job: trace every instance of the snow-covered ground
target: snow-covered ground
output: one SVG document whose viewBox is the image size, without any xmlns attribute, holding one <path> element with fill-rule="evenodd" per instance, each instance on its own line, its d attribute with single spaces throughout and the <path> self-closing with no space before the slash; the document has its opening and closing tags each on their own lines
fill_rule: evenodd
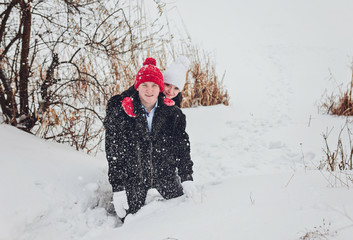
<svg viewBox="0 0 353 240">
<path fill-rule="evenodd" d="M 351 240 L 353 235 L 353 192 L 338 180 L 346 180 L 345 175 L 339 175 L 337 180 L 327 172 L 315 170 L 324 157 L 323 149 L 324 145 L 322 134 L 331 131 L 330 140 L 333 149 L 337 141 L 337 134 L 346 119 L 320 114 L 316 106 L 326 88 L 334 89 L 340 82 L 349 83 L 351 76 L 350 66 L 353 50 L 353 2 L 348 0 L 322 1 L 309 0 L 285 1 L 274 0 L 224 1 L 202 1 L 202 6 L 195 1 L 179 0 L 177 4 L 192 37 L 216 52 L 219 68 L 227 69 L 226 84 L 231 96 L 231 105 L 183 109 L 187 117 L 187 130 L 190 136 L 192 156 L 198 193 L 193 199 L 182 197 L 168 201 L 160 200 L 155 192 L 150 192 L 148 202 L 136 215 L 128 217 L 123 225 L 106 211 L 111 195 L 110 186 L 107 180 L 107 166 L 104 153 L 94 157 L 76 151 L 67 146 L 43 140 L 6 125 L 0 125 L 0 240 L 83 239 L 134 239 L 155 240 L 176 239 L 180 240 L 249 239 L 288 240 L 328 239 Z"/>
</svg>

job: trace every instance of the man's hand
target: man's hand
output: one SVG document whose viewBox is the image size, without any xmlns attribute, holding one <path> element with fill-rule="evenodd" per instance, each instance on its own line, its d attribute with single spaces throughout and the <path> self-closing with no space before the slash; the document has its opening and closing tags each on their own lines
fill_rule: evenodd
<svg viewBox="0 0 353 240">
<path fill-rule="evenodd" d="M 114 207 L 118 217 L 120 218 L 124 218 L 126 215 L 126 210 L 130 209 L 129 208 L 128 202 L 127 199 L 126 191 L 124 190 L 125 191 L 114 192 L 113 197 L 113 201 Z"/>
</svg>

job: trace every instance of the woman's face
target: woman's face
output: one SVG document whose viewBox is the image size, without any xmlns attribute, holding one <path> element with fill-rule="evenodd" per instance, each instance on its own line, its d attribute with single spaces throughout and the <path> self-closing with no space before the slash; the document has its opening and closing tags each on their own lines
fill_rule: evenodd
<svg viewBox="0 0 353 240">
<path fill-rule="evenodd" d="M 170 99 L 172 99 L 177 96 L 180 91 L 180 89 L 174 85 L 172 84 L 165 83 L 165 86 L 163 92 L 166 97 Z"/>
</svg>

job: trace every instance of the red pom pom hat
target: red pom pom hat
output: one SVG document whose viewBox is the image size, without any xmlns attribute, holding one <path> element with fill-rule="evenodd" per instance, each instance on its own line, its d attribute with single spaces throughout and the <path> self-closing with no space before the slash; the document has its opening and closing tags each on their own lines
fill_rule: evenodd
<svg viewBox="0 0 353 240">
<path fill-rule="evenodd" d="M 137 89 L 140 84 L 146 82 L 153 82 L 159 85 L 161 93 L 164 89 L 164 87 L 163 76 L 161 72 L 156 66 L 156 60 L 153 58 L 146 58 L 146 59 L 143 64 L 143 66 L 138 72 L 136 76 L 135 83 L 135 89 Z"/>
</svg>

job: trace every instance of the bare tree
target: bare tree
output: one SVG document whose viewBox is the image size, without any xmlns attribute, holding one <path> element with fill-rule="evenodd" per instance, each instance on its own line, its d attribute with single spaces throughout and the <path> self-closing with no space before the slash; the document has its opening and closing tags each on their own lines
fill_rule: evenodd
<svg viewBox="0 0 353 240">
<path fill-rule="evenodd" d="M 129 2 L 106 0 L 101 1 L 89 0 L 74 1 L 70 0 L 55 0 L 51 1 L 35 0 L 12 0 L 0 4 L 1 17 L 0 36 L 0 105 L 2 114 L 6 122 L 26 131 L 38 134 L 45 138 L 52 138 L 60 142 L 67 142 L 79 149 L 87 148 L 87 142 L 94 140 L 97 144 L 102 139 L 101 132 L 101 123 L 105 110 L 101 108 L 112 94 L 118 92 L 131 84 L 133 80 L 133 74 L 140 65 L 141 51 L 151 48 L 152 37 L 161 30 L 153 27 L 154 21 L 148 22 L 141 12 L 141 7 L 137 1 L 133 7 Z M 152 30 L 147 33 L 146 28 Z"/>
</svg>

